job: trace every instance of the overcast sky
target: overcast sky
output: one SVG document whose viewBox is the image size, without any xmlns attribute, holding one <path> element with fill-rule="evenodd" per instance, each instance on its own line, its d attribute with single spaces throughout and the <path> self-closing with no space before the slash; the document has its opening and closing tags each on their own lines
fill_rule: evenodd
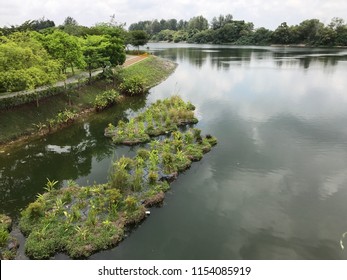
<svg viewBox="0 0 347 280">
<path fill-rule="evenodd" d="M 57 25 L 61 24 L 67 16 L 73 17 L 81 25 L 91 26 L 98 22 L 104 22 L 109 20 L 111 15 L 115 14 L 117 22 L 127 23 L 127 27 L 132 23 L 142 20 L 161 19 L 168 19 L 172 18 L 188 20 L 194 16 L 202 15 L 210 21 L 214 16 L 232 14 L 235 20 L 246 20 L 254 23 L 256 27 L 265 27 L 271 29 L 275 29 L 280 23 L 285 21 L 290 25 L 297 24 L 306 19 L 316 18 L 320 19 L 323 23 L 328 24 L 333 17 L 340 17 L 347 21 L 347 0 L 284 0 L 280 1 L 270 0 L 197 0 L 193 1 L 189 0 L 137 0 L 133 1 L 127 0 L 0 0 L 0 26 L 18 25 L 29 19 L 37 19 L 43 17 L 54 21 Z"/>
</svg>

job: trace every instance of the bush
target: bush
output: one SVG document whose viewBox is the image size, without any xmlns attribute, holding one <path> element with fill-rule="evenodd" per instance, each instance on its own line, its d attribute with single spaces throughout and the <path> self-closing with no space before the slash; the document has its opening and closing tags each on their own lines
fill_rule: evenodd
<svg viewBox="0 0 347 280">
<path fill-rule="evenodd" d="M 65 110 L 58 113 L 55 118 L 51 119 L 48 120 L 49 126 L 49 128 L 53 128 L 57 126 L 59 126 L 61 127 L 62 125 L 70 123 L 74 121 L 77 116 L 77 114 L 71 110 L 65 109 Z"/>
<path fill-rule="evenodd" d="M 140 76 L 135 76 L 128 79 L 124 80 L 121 84 L 119 88 L 122 94 L 130 95 L 133 96 L 142 94 L 146 92 L 145 85 L 145 79 Z"/>
<path fill-rule="evenodd" d="M 94 102 L 94 107 L 97 111 L 101 111 L 117 102 L 118 99 L 120 95 L 119 92 L 118 92 L 113 89 L 105 91 L 101 94 L 97 95 Z"/>
<path fill-rule="evenodd" d="M 28 207 L 25 211 L 27 211 L 28 214 L 30 218 L 36 218 L 44 216 L 44 205 L 41 203 L 37 201 L 30 203 Z"/>
</svg>

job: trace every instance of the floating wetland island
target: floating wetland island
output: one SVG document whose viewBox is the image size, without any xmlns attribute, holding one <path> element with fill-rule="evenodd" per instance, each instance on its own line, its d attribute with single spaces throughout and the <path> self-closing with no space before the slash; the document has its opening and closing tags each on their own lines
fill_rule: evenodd
<svg viewBox="0 0 347 280">
<path fill-rule="evenodd" d="M 164 199 L 165 193 L 170 187 L 170 183 L 182 172 L 189 168 L 194 161 L 198 161 L 217 144 L 216 138 L 210 135 L 202 136 L 200 130 L 191 126 L 199 121 L 194 116 L 194 106 L 188 102 L 184 102 L 178 95 L 166 99 L 157 101 L 136 117 L 131 119 L 127 123 L 120 121 L 116 126 L 109 124 L 105 131 L 105 136 L 111 137 L 114 144 L 133 145 L 148 143 L 138 149 L 134 158 L 122 157 L 113 162 L 107 183 L 88 186 L 79 186 L 71 180 L 67 186 L 59 189 L 55 187 L 59 182 L 48 180 L 46 186 L 46 193 L 38 194 L 36 201 L 32 202 L 22 212 L 19 224 L 21 231 L 26 235 L 25 252 L 32 259 L 47 259 L 59 252 L 67 253 L 71 258 L 84 258 L 96 252 L 117 245 L 125 236 L 125 232 L 135 225 L 145 219 L 148 208 L 161 203 Z"/>
</svg>

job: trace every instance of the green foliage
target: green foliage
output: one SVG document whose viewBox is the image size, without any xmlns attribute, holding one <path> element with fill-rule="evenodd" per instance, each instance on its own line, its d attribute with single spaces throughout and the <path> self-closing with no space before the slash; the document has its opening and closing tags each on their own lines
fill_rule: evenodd
<svg viewBox="0 0 347 280">
<path fill-rule="evenodd" d="M 100 67 L 105 67 L 109 62 L 109 58 L 106 53 L 106 49 L 107 49 L 109 45 L 109 41 L 107 37 L 103 35 L 88 35 L 83 42 L 83 46 L 82 47 L 85 63 L 86 63 L 86 67 L 89 73 L 89 79 L 91 79 L 92 70 L 96 69 Z"/>
<path fill-rule="evenodd" d="M 77 115 L 74 111 L 67 109 L 65 109 L 57 114 L 53 119 L 49 119 L 48 121 L 49 125 L 49 128 L 61 127 L 63 125 L 73 122 L 77 116 Z"/>
<path fill-rule="evenodd" d="M 58 61 L 52 59 L 45 50 L 41 44 L 36 38 L 37 36 L 33 33 L 13 33 L 5 43 L 0 44 L 0 92 L 10 92 L 30 89 L 34 89 L 40 86 L 52 84 L 62 77 L 59 73 L 60 65 Z"/>
<path fill-rule="evenodd" d="M 38 195 L 36 200 L 28 205 L 21 213 L 19 225 L 21 230 L 27 237 L 25 247 L 25 252 L 30 258 L 41 259 L 49 258 L 57 252 L 63 251 L 73 258 L 86 257 L 95 252 L 116 245 L 124 236 L 125 226 L 141 221 L 145 216 L 145 207 L 159 203 L 164 199 L 164 192 L 169 189 L 168 181 L 175 179 L 178 173 L 188 168 L 195 159 L 193 155 L 205 152 L 212 147 L 206 139 L 201 137 L 199 129 L 185 133 L 175 132 L 164 141 L 155 140 L 150 143 L 148 148 L 139 149 L 134 159 L 123 157 L 113 163 L 107 184 L 79 187 L 74 182 L 63 188 L 55 188 L 57 181 L 47 179 L 46 193 Z M 195 118 L 191 113 L 185 111 L 195 108 L 191 103 L 185 103 L 177 95 L 171 98 L 157 101 L 148 111 L 144 112 L 140 120 L 131 119 L 129 123 L 119 122 L 117 128 L 112 125 L 107 126 L 112 132 L 118 133 L 120 128 L 127 137 L 146 134 L 145 120 L 155 122 L 158 126 L 170 116 L 180 123 L 187 124 L 187 118 Z M 57 116 L 60 122 L 67 122 L 73 117 L 73 113 L 66 111 Z M 8 240 L 4 234 L 0 240 Z"/>
<path fill-rule="evenodd" d="M 2 247 L 6 246 L 6 245 L 8 241 L 10 236 L 9 237 L 9 233 L 5 228 L 1 227 L 0 228 L 0 247 Z"/>
<path fill-rule="evenodd" d="M 138 201 L 137 200 L 134 196 L 129 196 L 125 199 L 124 203 L 125 201 L 125 206 L 127 211 L 133 212 L 133 211 L 137 210 Z"/>
<path fill-rule="evenodd" d="M 3 214 L 0 214 L 0 255 L 2 260 L 10 260 L 15 258 L 16 254 L 18 241 L 12 236 L 11 236 L 10 232 L 12 224 L 12 222 L 11 218 Z M 9 248 L 10 243 L 11 244 L 11 248 Z"/>
<path fill-rule="evenodd" d="M 109 178 L 110 184 L 112 188 L 114 188 L 118 189 L 122 192 L 123 192 L 127 191 L 130 185 L 130 175 L 128 174 L 127 167 L 127 162 L 123 161 L 118 161 L 113 164 Z"/>
<path fill-rule="evenodd" d="M 129 36 L 128 43 L 129 43 L 135 47 L 143 46 L 143 45 L 147 44 L 149 38 L 147 33 L 144 31 L 139 30 L 129 31 Z"/>
<path fill-rule="evenodd" d="M 130 145 L 132 145 L 149 141 L 150 136 L 156 136 L 177 130 L 177 126 L 183 126 L 189 124 L 193 124 L 197 122 L 193 110 L 196 108 L 190 103 L 185 103 L 179 96 L 174 96 L 151 105 L 146 112 L 140 114 L 134 119 L 132 119 L 126 124 L 120 120 L 117 127 L 109 126 L 105 129 L 105 135 L 112 138 L 115 143 L 120 143 Z"/>
<path fill-rule="evenodd" d="M 98 111 L 100 111 L 112 105 L 117 102 L 120 95 L 119 94 L 116 90 L 112 89 L 110 90 L 108 90 L 102 93 L 97 95 L 94 102 L 94 108 Z"/>
<path fill-rule="evenodd" d="M 44 216 L 44 204 L 42 202 L 36 201 L 31 203 L 30 203 L 26 210 L 25 210 L 30 218 L 36 218 Z"/>
<path fill-rule="evenodd" d="M 149 176 L 148 174 L 148 178 L 149 184 L 153 184 L 152 185 L 156 183 L 157 182 L 159 177 L 157 172 L 153 171 L 150 171 Z"/>
<path fill-rule="evenodd" d="M 330 24 L 325 25 L 317 19 L 311 19 L 305 20 L 298 25 L 292 26 L 288 26 L 286 22 L 281 23 L 274 31 L 269 30 L 263 27 L 254 30 L 254 23 L 241 20 L 234 20 L 232 15 L 228 14 L 227 16 L 222 15 L 213 18 L 210 24 L 210 28 L 208 28 L 207 20 L 201 16 L 191 18 L 188 22 L 181 20 L 167 20 L 141 21 L 130 26 L 128 30 L 143 30 L 151 35 L 151 40 L 158 41 L 172 41 L 177 42 L 186 41 L 190 43 L 209 43 L 220 44 L 224 43 L 239 45 L 258 45 L 281 44 L 304 44 L 310 46 L 347 46 L 347 26 L 342 18 L 333 18 Z"/>
<path fill-rule="evenodd" d="M 120 84 L 119 88 L 122 93 L 127 95 L 134 96 L 143 94 L 146 92 L 145 87 L 145 80 L 143 77 L 139 76 L 133 76 L 133 77 L 126 79 Z"/>
<path fill-rule="evenodd" d="M 144 87 L 146 90 L 156 85 L 169 76 L 175 68 L 176 65 L 172 64 L 168 66 L 163 60 L 162 63 L 158 57 L 153 56 L 149 56 L 148 58 L 136 64 L 126 68 L 122 74 L 123 80 L 127 80 L 133 77 L 138 76 L 142 79 L 144 83 Z"/>
<path fill-rule="evenodd" d="M 43 38 L 43 43 L 49 54 L 60 62 L 62 66 L 62 72 L 65 73 L 68 66 L 71 66 L 74 74 L 74 66 L 79 68 L 83 68 L 85 64 L 83 56 L 82 45 L 80 40 L 76 37 L 59 30 L 54 30 L 54 32 L 48 35 Z"/>
<path fill-rule="evenodd" d="M 54 190 L 55 185 L 59 182 L 55 180 L 52 180 L 52 181 L 47 178 L 46 177 L 47 181 L 46 186 L 44 189 L 48 192 L 52 192 L 50 191 Z"/>
</svg>

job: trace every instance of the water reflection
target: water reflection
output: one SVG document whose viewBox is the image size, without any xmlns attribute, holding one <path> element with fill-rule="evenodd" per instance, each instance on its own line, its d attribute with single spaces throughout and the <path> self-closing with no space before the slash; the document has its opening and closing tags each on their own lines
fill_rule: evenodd
<svg viewBox="0 0 347 280">
<path fill-rule="evenodd" d="M 91 184 L 95 181 L 99 183 L 103 183 L 107 181 L 108 172 L 111 160 L 118 156 L 128 152 L 129 149 L 116 148 L 108 139 L 104 137 L 103 132 L 108 123 L 112 122 L 116 123 L 120 119 L 127 120 L 128 115 L 141 109 L 145 106 L 147 97 L 136 98 L 129 98 L 121 105 L 89 118 L 87 122 L 82 121 L 62 131 L 13 149 L 4 154 L 0 154 L 0 199 L 1 211 L 12 216 L 13 218 L 18 217 L 20 209 L 24 207 L 35 199 L 37 193 L 42 193 L 48 178 L 52 180 L 57 180 L 61 183 L 67 180 L 76 180 L 82 184 Z M 94 169 L 99 170 L 98 175 L 89 176 Z"/>
<path fill-rule="evenodd" d="M 95 116 L 62 132 L 32 143 L 25 148 L 12 151 L 10 156 L 0 155 L 1 205 L 8 213 L 13 208 L 23 206 L 34 199 L 36 193 L 42 191 L 46 178 L 64 180 L 76 178 L 81 184 L 105 180 L 111 160 L 118 155 L 125 154 L 132 155 L 135 151 L 126 147 L 115 147 L 103 135 L 103 129 L 109 122 L 128 117 L 149 103 L 177 92 L 195 105 L 199 121 L 198 126 L 205 133 L 211 133 L 219 139 L 218 145 L 199 162 L 195 164 L 174 182 L 162 208 L 151 210 L 151 216 L 131 233 L 128 238 L 116 248 L 93 255 L 93 259 L 347 259 L 347 252 L 339 249 L 340 235 L 347 230 L 346 214 L 347 210 L 347 102 L 345 91 L 347 84 L 345 74 L 347 69 L 346 52 L 341 50 L 289 48 L 240 48 L 225 46 L 170 45 L 169 49 L 161 44 L 151 45 L 151 50 L 161 56 L 173 59 L 179 63 L 177 70 L 168 80 L 152 89 L 149 96 L 139 101 L 130 100 L 123 105 Z M 59 254 L 58 259 L 67 257 Z"/>
<path fill-rule="evenodd" d="M 183 44 L 166 44 L 166 48 L 158 47 L 158 44 L 149 44 L 149 49 L 155 53 L 160 52 L 160 55 L 172 60 L 179 61 L 188 61 L 200 69 L 205 63 L 209 63 L 217 68 L 218 70 L 223 69 L 227 70 L 231 67 L 238 66 L 249 66 L 251 61 L 259 63 L 275 62 L 276 67 L 299 66 L 307 70 L 312 64 L 327 67 L 336 65 L 338 62 L 347 60 L 347 52 L 336 49 L 311 49 L 287 47 L 283 48 L 257 47 L 243 47 L 221 46 L 205 45 L 202 47 L 187 44 L 185 48 Z"/>
</svg>

